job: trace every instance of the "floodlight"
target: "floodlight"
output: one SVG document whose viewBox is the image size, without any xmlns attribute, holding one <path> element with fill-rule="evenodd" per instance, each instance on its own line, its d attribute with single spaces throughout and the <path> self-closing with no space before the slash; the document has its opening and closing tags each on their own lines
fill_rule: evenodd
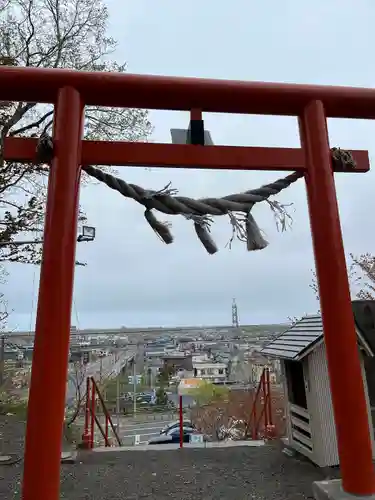
<svg viewBox="0 0 375 500">
<path fill-rule="evenodd" d="M 95 237 L 96 232 L 95 227 L 87 226 L 83 226 L 82 228 L 82 232 L 78 237 L 78 242 L 81 242 L 86 241 L 84 242 L 92 241 L 96 238 Z"/>
</svg>

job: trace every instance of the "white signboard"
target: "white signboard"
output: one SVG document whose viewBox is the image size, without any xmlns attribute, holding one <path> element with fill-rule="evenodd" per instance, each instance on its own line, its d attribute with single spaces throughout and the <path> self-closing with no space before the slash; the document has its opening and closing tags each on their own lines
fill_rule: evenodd
<svg viewBox="0 0 375 500">
<path fill-rule="evenodd" d="M 135 435 L 134 438 L 134 445 L 139 445 L 140 443 L 140 435 Z"/>
<path fill-rule="evenodd" d="M 193 444 L 202 444 L 204 441 L 203 437 L 205 437 L 201 434 L 190 434 L 190 443 Z"/>
<path fill-rule="evenodd" d="M 135 380 L 136 385 L 140 385 L 142 382 L 142 375 L 136 375 Z M 134 376 L 128 376 L 128 380 L 129 384 L 134 384 Z"/>
</svg>

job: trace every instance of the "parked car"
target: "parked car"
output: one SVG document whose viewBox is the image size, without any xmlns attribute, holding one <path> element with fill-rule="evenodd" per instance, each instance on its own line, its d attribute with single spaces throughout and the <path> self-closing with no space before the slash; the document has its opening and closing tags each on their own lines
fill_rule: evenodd
<svg viewBox="0 0 375 500">
<path fill-rule="evenodd" d="M 170 432 L 161 434 L 149 440 L 148 445 L 158 444 L 165 444 L 180 443 L 180 428 L 178 427 L 171 430 Z M 190 440 L 190 435 L 196 432 L 194 428 L 190 427 L 183 427 L 183 442 L 187 444 Z"/>
<path fill-rule="evenodd" d="M 165 426 L 160 432 L 160 434 L 167 434 L 173 430 L 180 427 L 180 423 L 179 421 L 175 421 Z M 183 422 L 183 427 L 190 428 L 194 428 L 194 426 L 190 420 L 186 419 L 184 419 Z"/>
</svg>

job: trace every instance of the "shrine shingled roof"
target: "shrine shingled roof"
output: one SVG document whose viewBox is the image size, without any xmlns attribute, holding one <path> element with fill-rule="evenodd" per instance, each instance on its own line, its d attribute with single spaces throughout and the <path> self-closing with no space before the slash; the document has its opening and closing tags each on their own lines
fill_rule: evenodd
<svg viewBox="0 0 375 500">
<path fill-rule="evenodd" d="M 259 351 L 262 355 L 276 358 L 293 360 L 297 361 L 303 358 L 317 345 L 323 341 L 323 327 L 321 315 L 311 315 L 304 317 L 292 325 L 284 332 L 267 344 Z M 360 345 L 364 348 L 368 355 L 372 356 L 373 353 L 367 341 L 357 327 L 357 334 Z"/>
</svg>

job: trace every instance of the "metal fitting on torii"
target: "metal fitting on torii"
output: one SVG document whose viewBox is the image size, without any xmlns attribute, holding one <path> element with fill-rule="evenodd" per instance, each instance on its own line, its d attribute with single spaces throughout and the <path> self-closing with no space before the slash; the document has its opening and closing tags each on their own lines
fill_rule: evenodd
<svg viewBox="0 0 375 500">
<path fill-rule="evenodd" d="M 210 131 L 204 129 L 204 121 L 202 117 L 202 111 L 199 109 L 193 109 L 190 113 L 190 121 L 188 129 L 171 129 L 172 144 L 185 144 L 201 146 L 214 146 Z"/>
</svg>

